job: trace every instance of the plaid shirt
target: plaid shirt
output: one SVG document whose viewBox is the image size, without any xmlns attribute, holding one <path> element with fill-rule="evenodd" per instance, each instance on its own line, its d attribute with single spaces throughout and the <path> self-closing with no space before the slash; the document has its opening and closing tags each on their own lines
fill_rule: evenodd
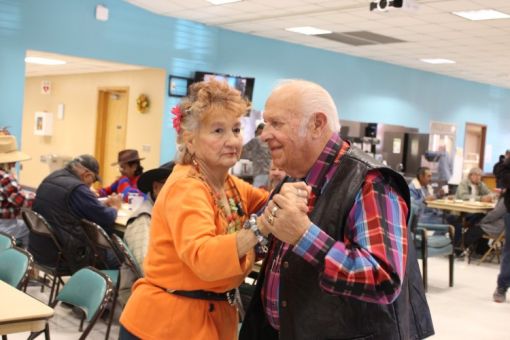
<svg viewBox="0 0 510 340">
<path fill-rule="evenodd" d="M 31 207 L 35 196 L 33 193 L 23 191 L 14 176 L 0 167 L 0 219 L 14 219 L 20 217 L 20 209 L 24 207 Z"/>
<path fill-rule="evenodd" d="M 372 171 L 367 174 L 362 187 L 356 196 L 354 204 L 349 213 L 346 223 L 346 239 L 338 241 L 332 238 L 317 226 L 312 223 L 295 247 L 285 243 L 273 242 L 273 246 L 267 260 L 265 285 L 262 290 L 262 299 L 268 321 L 275 329 L 279 330 L 279 290 L 281 261 L 287 251 L 291 250 L 313 265 L 321 274 L 318 283 L 324 291 L 333 294 L 347 296 L 372 303 L 387 304 L 393 302 L 399 294 L 404 274 L 407 255 L 407 227 L 406 218 L 408 209 L 405 202 L 395 190 L 386 183 L 378 171 Z M 334 133 L 304 181 L 313 188 L 309 203 L 310 212 L 317 198 L 324 190 L 338 168 L 341 158 L 349 148 L 349 144 L 341 139 Z"/>
</svg>

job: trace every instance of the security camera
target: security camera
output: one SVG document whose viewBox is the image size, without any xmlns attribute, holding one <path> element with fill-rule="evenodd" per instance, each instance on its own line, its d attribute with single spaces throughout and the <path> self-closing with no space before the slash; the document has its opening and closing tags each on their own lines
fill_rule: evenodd
<svg viewBox="0 0 510 340">
<path fill-rule="evenodd" d="M 387 11 L 390 7 L 401 8 L 403 5 L 404 0 L 373 0 L 370 4 L 370 11 L 372 11 L 376 9 L 380 11 Z"/>
</svg>

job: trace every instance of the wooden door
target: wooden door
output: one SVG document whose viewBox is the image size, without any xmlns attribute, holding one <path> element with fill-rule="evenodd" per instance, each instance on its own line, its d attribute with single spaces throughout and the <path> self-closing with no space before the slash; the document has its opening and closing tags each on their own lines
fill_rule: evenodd
<svg viewBox="0 0 510 340">
<path fill-rule="evenodd" d="M 96 156 L 100 164 L 100 173 L 103 180 L 103 186 L 108 186 L 118 177 L 119 171 L 117 166 L 111 166 L 111 164 L 117 161 L 117 155 L 119 151 L 125 149 L 126 141 L 127 118 L 128 104 L 128 93 L 127 89 L 105 89 L 99 91 L 97 136 L 96 141 Z"/>
<path fill-rule="evenodd" d="M 483 169 L 485 152 L 486 135 L 486 131 L 487 127 L 484 125 L 473 123 L 466 123 L 465 131 L 464 152 L 464 161 L 463 172 L 465 176 L 471 168 L 476 167 Z"/>
</svg>

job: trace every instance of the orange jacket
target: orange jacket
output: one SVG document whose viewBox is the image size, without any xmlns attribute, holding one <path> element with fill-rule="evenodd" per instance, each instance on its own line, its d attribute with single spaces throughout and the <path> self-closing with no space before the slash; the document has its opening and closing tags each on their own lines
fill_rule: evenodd
<svg viewBox="0 0 510 340">
<path fill-rule="evenodd" d="M 226 234 L 227 221 L 223 218 L 206 184 L 199 179 L 188 176 L 192 166 L 177 165 L 159 194 L 153 210 L 149 250 L 144 262 L 145 277 L 135 283 L 132 294 L 122 314 L 120 321 L 124 327 L 142 339 L 235 339 L 237 335 L 237 311 L 226 302 L 215 302 L 187 298 L 168 293 L 159 287 L 180 290 L 205 290 L 217 292 L 224 292 L 239 286 L 252 268 L 254 257 L 253 250 L 240 260 L 237 256 L 236 234 Z M 269 193 L 253 187 L 234 176 L 234 181 L 248 215 L 259 210 L 267 199 Z"/>
</svg>

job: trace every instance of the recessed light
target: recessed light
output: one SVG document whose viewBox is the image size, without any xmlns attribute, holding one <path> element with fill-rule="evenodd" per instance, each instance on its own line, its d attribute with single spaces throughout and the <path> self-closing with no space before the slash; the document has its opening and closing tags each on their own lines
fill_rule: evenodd
<svg viewBox="0 0 510 340">
<path fill-rule="evenodd" d="M 439 58 L 432 58 L 430 59 L 421 59 L 419 60 L 426 63 L 435 64 L 455 64 L 456 62 L 452 60 Z"/>
<path fill-rule="evenodd" d="M 329 34 L 333 32 L 331 31 L 317 28 L 308 26 L 305 26 L 301 27 L 296 27 L 288 28 L 284 29 L 287 31 L 308 35 L 314 35 Z"/>
<path fill-rule="evenodd" d="M 209 2 L 214 5 L 221 5 L 225 4 L 239 2 L 243 0 L 206 0 Z"/>
<path fill-rule="evenodd" d="M 506 19 L 510 18 L 508 14 L 491 9 L 484 9 L 480 10 L 452 12 L 452 14 L 465 18 L 465 19 L 477 21 L 482 20 L 502 19 Z"/>
<path fill-rule="evenodd" d="M 38 64 L 43 65 L 61 65 L 66 64 L 66 61 L 55 59 L 46 58 L 42 57 L 26 57 L 25 60 L 26 63 Z"/>
</svg>

